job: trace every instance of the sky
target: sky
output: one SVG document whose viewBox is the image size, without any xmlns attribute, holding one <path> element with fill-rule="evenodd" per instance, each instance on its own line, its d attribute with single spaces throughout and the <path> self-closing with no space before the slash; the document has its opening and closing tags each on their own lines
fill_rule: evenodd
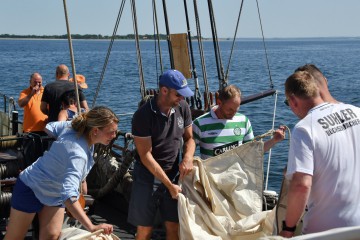
<svg viewBox="0 0 360 240">
<path fill-rule="evenodd" d="M 262 25 L 265 38 L 321 37 L 360 37 L 360 0 L 258 0 Z M 0 34 L 33 35 L 61 35 L 67 33 L 64 6 L 64 0 L 0 0 Z M 112 36 L 122 0 L 66 0 L 66 6 L 70 30 L 71 34 L 98 34 Z M 232 38 L 235 34 L 237 18 L 239 13 L 241 0 L 213 0 L 213 6 L 218 38 Z M 255 0 L 245 0 L 243 7 L 238 30 L 236 37 L 261 37 L 261 29 Z M 170 33 L 187 33 L 184 6 L 184 0 L 165 0 L 168 18 Z M 152 0 L 136 0 L 136 10 L 138 30 L 140 34 L 153 34 L 154 30 L 152 4 Z M 134 34 L 133 29 L 130 0 L 126 0 L 117 33 L 119 35 Z M 207 0 L 197 0 L 201 32 L 203 37 L 211 37 L 211 30 L 208 13 Z M 186 0 L 189 15 L 190 29 L 192 36 L 196 35 L 196 29 L 194 13 L 193 0 Z M 161 0 L 155 0 L 160 32 L 165 34 L 164 13 Z"/>
</svg>

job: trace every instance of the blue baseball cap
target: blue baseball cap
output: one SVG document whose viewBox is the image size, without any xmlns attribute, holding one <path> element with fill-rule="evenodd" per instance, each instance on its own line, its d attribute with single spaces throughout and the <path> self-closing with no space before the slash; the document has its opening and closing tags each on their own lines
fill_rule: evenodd
<svg viewBox="0 0 360 240">
<path fill-rule="evenodd" d="M 183 74 L 180 71 L 171 69 L 170 70 L 166 70 L 159 78 L 159 84 L 166 87 L 174 89 L 181 95 L 184 97 L 190 97 L 194 95 L 192 91 L 188 86 L 187 81 Z"/>
</svg>

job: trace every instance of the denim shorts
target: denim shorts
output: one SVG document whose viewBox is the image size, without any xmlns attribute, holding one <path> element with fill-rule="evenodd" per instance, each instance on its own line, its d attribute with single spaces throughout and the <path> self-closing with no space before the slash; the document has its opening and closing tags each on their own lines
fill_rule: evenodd
<svg viewBox="0 0 360 240">
<path fill-rule="evenodd" d="M 36 213 L 40 212 L 44 205 L 37 199 L 34 193 L 31 188 L 30 188 L 23 183 L 20 178 L 17 178 L 17 180 L 12 193 L 11 203 L 11 207 L 17 210 L 28 213 Z"/>
<path fill-rule="evenodd" d="M 172 198 L 169 192 L 165 186 L 158 181 L 154 181 L 154 177 L 151 172 L 148 171 L 145 166 L 140 163 L 136 162 L 135 164 L 133 176 L 134 176 L 134 180 L 132 184 L 132 189 L 131 196 L 128 213 L 128 222 L 135 226 L 153 226 L 157 210 L 159 210 L 161 217 L 163 221 L 178 222 L 177 200 Z"/>
</svg>

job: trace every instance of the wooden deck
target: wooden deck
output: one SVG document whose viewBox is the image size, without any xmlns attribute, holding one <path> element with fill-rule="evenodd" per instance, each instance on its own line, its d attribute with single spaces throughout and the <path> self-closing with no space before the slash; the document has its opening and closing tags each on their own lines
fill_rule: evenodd
<svg viewBox="0 0 360 240">
<path fill-rule="evenodd" d="M 128 205 L 126 201 L 122 196 L 123 195 L 113 192 L 100 200 L 95 200 L 94 204 L 90 210 L 89 215 L 94 224 L 103 223 L 105 222 L 114 225 L 114 234 L 123 240 L 128 239 L 135 239 L 136 228 L 127 222 L 127 207 Z M 154 228 L 152 239 L 160 240 L 165 239 L 165 232 L 162 226 L 160 225 Z"/>
<path fill-rule="evenodd" d="M 90 218 L 94 224 L 107 223 L 114 225 L 114 234 L 123 240 L 135 239 L 136 228 L 127 222 L 127 208 L 128 204 L 121 194 L 112 192 L 100 200 L 95 200 L 88 213 Z M 160 240 L 165 239 L 165 232 L 161 225 L 154 228 L 152 239 L 156 240 Z M 2 221 L 0 228 L 0 240 L 3 239 L 3 233 L 5 233 L 5 226 L 6 222 Z M 31 227 L 25 239 L 30 240 L 36 239 L 36 237 L 33 237 L 33 232 Z"/>
</svg>

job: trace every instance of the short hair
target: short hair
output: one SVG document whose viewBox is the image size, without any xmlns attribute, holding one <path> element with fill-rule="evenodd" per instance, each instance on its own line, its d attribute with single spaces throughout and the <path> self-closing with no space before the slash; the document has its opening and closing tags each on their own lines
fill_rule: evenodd
<svg viewBox="0 0 360 240">
<path fill-rule="evenodd" d="M 317 83 L 321 85 L 325 83 L 326 83 L 325 78 L 322 72 L 318 67 L 313 64 L 305 64 L 305 65 L 298 67 L 295 71 L 295 72 L 300 71 L 306 71 L 312 75 L 317 82 Z"/>
<path fill-rule="evenodd" d="M 241 97 L 241 92 L 239 88 L 237 86 L 233 85 L 229 85 L 219 91 L 219 94 L 218 99 L 223 102 L 236 97 Z"/>
<path fill-rule="evenodd" d="M 309 72 L 305 71 L 296 71 L 296 72 L 289 76 L 286 81 L 285 84 L 285 91 L 286 95 L 293 94 L 298 97 L 306 99 L 315 97 L 320 96 L 319 90 L 318 86 L 314 80 L 314 78 Z"/>
<path fill-rule="evenodd" d="M 56 75 L 59 76 L 63 76 L 68 74 L 69 72 L 69 70 L 67 66 L 63 64 L 62 64 L 58 66 L 57 65 L 56 71 Z"/>
<path fill-rule="evenodd" d="M 295 71 L 295 72 L 300 71 L 306 71 L 310 73 L 311 74 L 313 74 L 315 72 L 320 72 L 322 74 L 321 70 L 316 66 L 313 64 L 305 64 L 305 65 L 298 67 Z"/>
<path fill-rule="evenodd" d="M 38 76 L 43 77 L 39 74 L 41 73 L 35 72 L 30 75 L 30 80 L 32 80 L 35 76 L 36 75 L 40 75 Z"/>
<path fill-rule="evenodd" d="M 69 106 L 73 104 L 76 104 L 77 102 L 76 94 L 74 90 L 67 92 L 63 94 L 62 98 L 62 102 L 67 106 Z"/>
</svg>

